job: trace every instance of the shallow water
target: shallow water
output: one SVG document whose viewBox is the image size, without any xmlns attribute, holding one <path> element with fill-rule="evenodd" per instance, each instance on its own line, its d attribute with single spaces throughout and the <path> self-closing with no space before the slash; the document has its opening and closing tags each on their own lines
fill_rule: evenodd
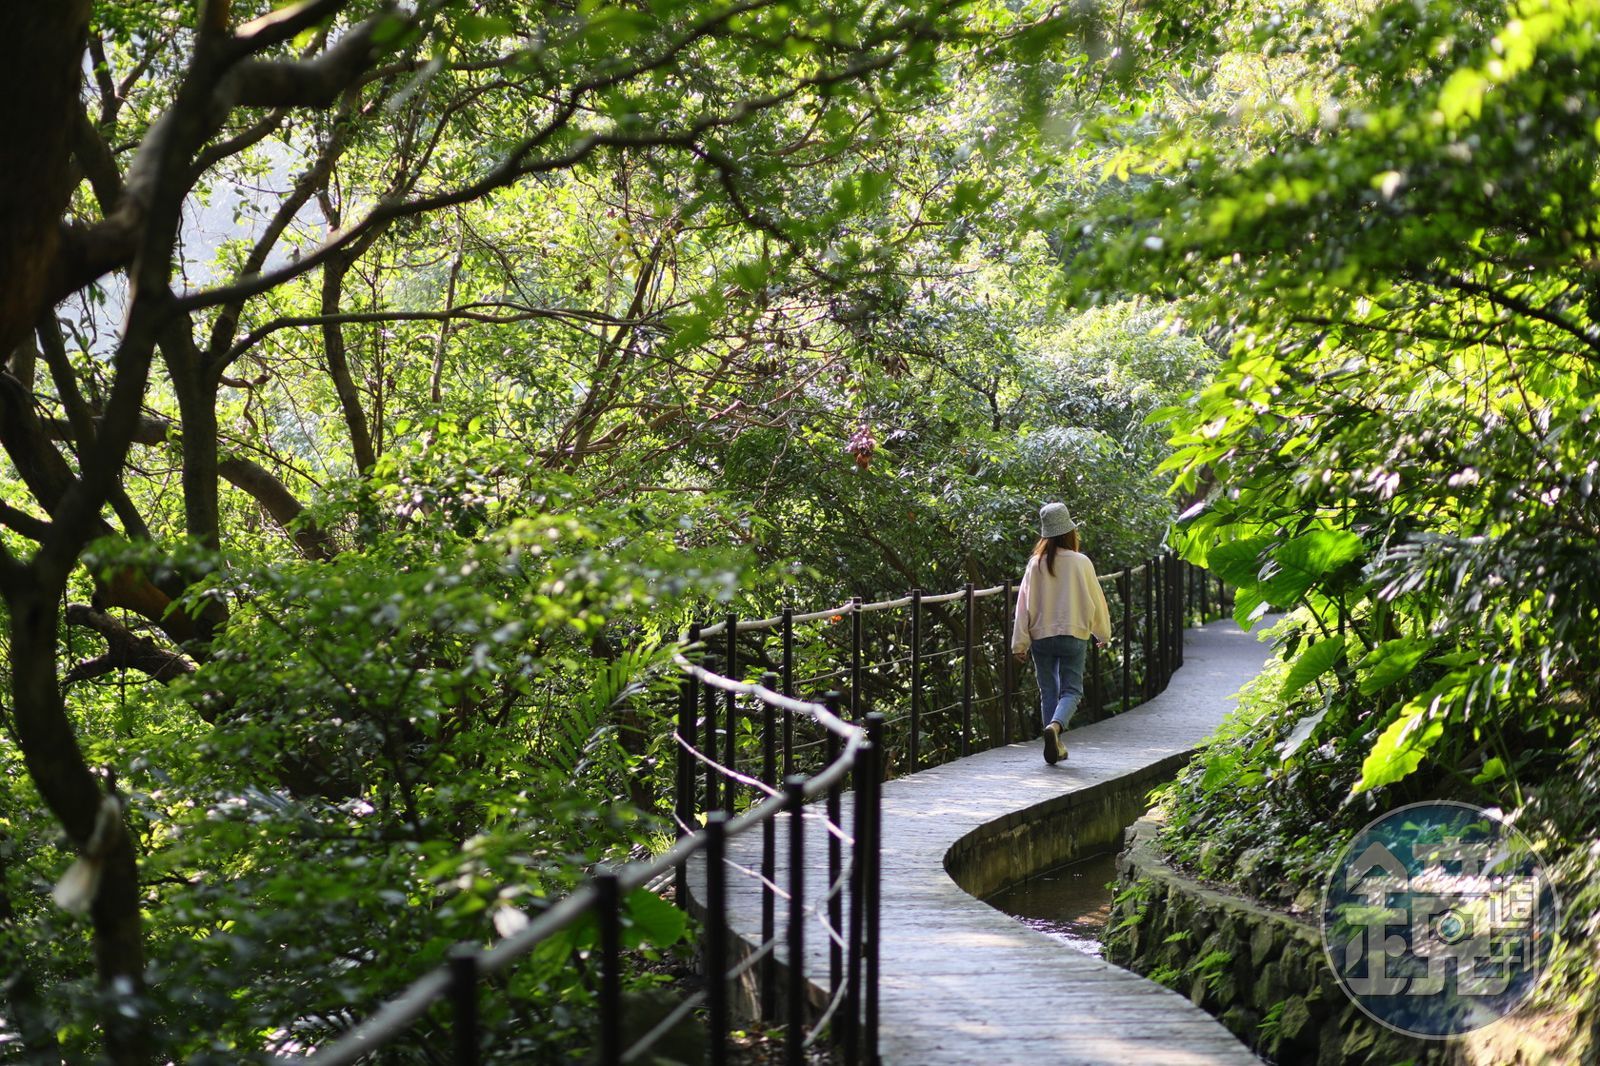
<svg viewBox="0 0 1600 1066">
<path fill-rule="evenodd" d="M 1106 852 L 1052 869 L 988 898 L 985 902 L 1074 949 L 1096 957 L 1102 956 L 1102 940 L 1108 919 L 1113 892 L 1110 886 L 1116 876 L 1116 852 Z"/>
</svg>

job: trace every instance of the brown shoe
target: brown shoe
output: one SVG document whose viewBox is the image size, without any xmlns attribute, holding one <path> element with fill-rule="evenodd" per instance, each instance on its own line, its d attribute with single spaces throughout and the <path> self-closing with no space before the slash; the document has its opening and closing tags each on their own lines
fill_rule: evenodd
<svg viewBox="0 0 1600 1066">
<path fill-rule="evenodd" d="M 1054 765 L 1065 755 L 1064 748 L 1060 741 L 1061 726 L 1056 722 L 1051 722 L 1044 730 L 1043 734 L 1044 748 L 1044 758 L 1047 764 Z"/>
</svg>

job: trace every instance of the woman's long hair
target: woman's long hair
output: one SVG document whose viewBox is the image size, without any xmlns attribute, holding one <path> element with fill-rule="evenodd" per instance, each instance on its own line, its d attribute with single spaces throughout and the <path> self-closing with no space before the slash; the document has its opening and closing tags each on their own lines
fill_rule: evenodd
<svg viewBox="0 0 1600 1066">
<path fill-rule="evenodd" d="M 1079 551 L 1079 534 L 1075 529 L 1051 538 L 1040 538 L 1033 551 L 1034 556 L 1043 558 L 1047 570 L 1052 576 L 1054 572 L 1053 566 L 1056 554 L 1060 550 Z"/>
</svg>

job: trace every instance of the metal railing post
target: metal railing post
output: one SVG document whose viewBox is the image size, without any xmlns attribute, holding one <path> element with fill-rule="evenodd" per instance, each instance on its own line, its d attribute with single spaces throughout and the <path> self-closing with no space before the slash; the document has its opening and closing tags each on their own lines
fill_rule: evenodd
<svg viewBox="0 0 1600 1066">
<path fill-rule="evenodd" d="M 1178 555 L 1173 555 L 1173 631 L 1173 675 L 1184 662 L 1184 631 L 1189 613 L 1189 600 L 1184 593 L 1184 560 L 1179 559 Z"/>
<path fill-rule="evenodd" d="M 1002 732 L 1002 743 L 1008 745 L 1011 741 L 1011 726 L 1014 699 L 1013 658 L 1011 652 L 1011 636 L 1014 620 L 1012 605 L 1013 582 L 1007 579 L 1002 590 L 1002 626 L 1000 638 L 1000 652 L 1002 689 L 1001 706 Z M 1023 739 L 1023 731 L 1019 720 L 1018 725 L 1018 740 Z"/>
<path fill-rule="evenodd" d="M 775 936 L 776 897 L 773 888 L 776 869 L 776 827 L 774 818 L 767 818 L 762 826 L 761 944 L 769 944 Z M 762 700 L 762 763 L 761 780 L 769 786 L 777 786 L 776 711 L 772 704 Z M 762 1019 L 769 1021 L 775 1018 L 777 1010 L 777 957 L 770 950 L 760 963 L 760 1011 Z M 761 682 L 766 688 L 776 691 L 778 682 L 776 675 L 767 672 Z"/>
<path fill-rule="evenodd" d="M 880 942 L 882 819 L 882 770 L 884 763 L 883 739 L 884 721 L 882 714 L 874 713 L 867 716 L 866 727 L 871 754 L 866 799 L 869 805 L 866 890 L 864 904 L 865 961 L 864 1038 L 867 1062 L 873 1066 L 880 1062 L 878 1046 L 880 974 Z"/>
<path fill-rule="evenodd" d="M 851 721 L 858 719 L 861 712 L 860 684 L 861 680 L 864 617 L 861 610 L 862 600 L 861 596 L 855 596 L 850 599 L 851 617 L 851 647 L 849 707 Z"/>
<path fill-rule="evenodd" d="M 1131 694 L 1131 650 L 1133 630 L 1132 621 L 1131 588 L 1131 574 L 1125 566 L 1118 578 L 1118 589 L 1122 615 L 1121 622 L 1122 633 L 1121 650 L 1121 695 L 1122 711 L 1126 712 L 1130 708 Z"/>
<path fill-rule="evenodd" d="M 964 587 L 965 611 L 965 630 L 963 656 L 961 754 L 964 758 L 971 752 L 971 729 L 973 665 L 975 614 L 974 584 L 968 581 Z"/>
<path fill-rule="evenodd" d="M 1183 636 L 1189 624 L 1193 586 L 1193 567 L 1185 560 L 1180 559 L 1176 564 L 1178 571 L 1178 589 L 1180 608 L 1177 618 L 1175 641 L 1176 667 L 1182 667 L 1184 660 L 1184 641 Z"/>
<path fill-rule="evenodd" d="M 785 806 L 789 816 L 789 850 L 788 865 L 790 894 L 787 935 L 788 972 L 786 990 L 785 1031 L 785 1066 L 805 1066 L 804 1034 L 804 999 L 806 984 L 805 976 L 804 939 L 805 916 L 804 891 L 805 859 L 803 821 L 804 797 L 804 778 L 794 774 L 784 781 Z"/>
<path fill-rule="evenodd" d="M 1174 553 L 1170 564 L 1172 588 L 1172 642 L 1171 646 L 1172 670 L 1175 673 L 1182 660 L 1182 634 L 1186 624 L 1185 616 L 1186 604 L 1183 568 L 1182 560 Z"/>
<path fill-rule="evenodd" d="M 687 672 L 681 680 L 677 730 L 678 737 L 674 805 L 676 816 L 675 836 L 678 840 L 689 834 L 695 817 L 694 802 L 695 785 L 693 760 L 688 751 L 696 739 L 695 712 L 697 708 L 696 677 Z M 675 899 L 680 908 L 688 909 L 688 888 L 687 863 L 678 865 L 674 873 Z M 689 628 L 686 641 L 689 645 L 699 640 L 699 626 L 695 624 Z"/>
<path fill-rule="evenodd" d="M 1185 615 L 1186 607 L 1182 560 L 1174 553 L 1169 564 L 1171 575 L 1171 616 L 1172 638 L 1170 647 L 1171 659 L 1170 677 L 1182 663 L 1182 634 L 1185 627 Z"/>
<path fill-rule="evenodd" d="M 909 770 L 913 773 L 920 769 L 921 705 L 921 673 L 922 590 L 914 587 L 911 591 L 911 656 L 910 693 L 910 759 Z"/>
<path fill-rule="evenodd" d="M 706 815 L 706 912 L 704 951 L 709 1053 L 710 1066 L 726 1066 L 728 1056 L 729 1012 L 727 981 L 727 958 L 726 831 L 728 815 L 725 811 L 713 810 Z"/>
<path fill-rule="evenodd" d="M 828 920 L 833 934 L 842 935 L 843 925 L 843 900 L 841 893 L 832 891 L 833 886 L 838 883 L 842 867 L 841 840 L 836 834 L 829 832 L 827 836 L 828 860 L 827 900 Z M 830 935 L 828 939 L 829 953 L 829 980 L 830 1000 L 836 995 L 843 980 L 843 957 L 842 948 L 836 935 Z M 837 780 L 829 787 L 826 798 L 826 809 L 829 822 L 836 827 L 842 823 L 841 802 L 842 784 Z M 830 729 L 827 733 L 827 762 L 830 767 L 840 757 L 842 742 L 838 734 Z M 829 692 L 824 698 L 825 704 L 837 717 L 842 699 L 838 692 Z"/>
<path fill-rule="evenodd" d="M 1148 700 L 1155 695 L 1153 661 L 1153 625 L 1154 621 L 1153 604 L 1153 587 L 1156 559 L 1152 557 L 1146 560 L 1142 574 L 1142 586 L 1143 623 L 1141 636 L 1143 656 L 1141 687 L 1144 700 Z"/>
<path fill-rule="evenodd" d="M 782 693 L 792 698 L 794 694 L 794 664 L 793 609 L 786 606 L 781 613 L 781 629 L 782 657 L 781 661 Z M 783 716 L 782 772 L 785 779 L 794 772 L 793 747 L 793 716 L 785 709 Z"/>
<path fill-rule="evenodd" d="M 1090 669 L 1090 689 L 1093 707 L 1097 714 L 1103 714 L 1105 709 L 1105 702 L 1101 666 L 1100 644 L 1091 636 L 1089 649 Z"/>
<path fill-rule="evenodd" d="M 615 872 L 605 871 L 595 875 L 593 880 L 597 893 L 597 913 L 600 935 L 601 974 L 599 988 L 599 1020 L 598 1049 L 600 1066 L 620 1066 L 623 1054 L 622 1035 L 622 1006 L 620 969 L 621 951 L 621 902 L 619 880 Z"/>
<path fill-rule="evenodd" d="M 1194 592 L 1194 573 L 1192 564 L 1185 560 L 1181 564 L 1183 573 L 1184 587 L 1184 619 L 1186 628 L 1189 620 L 1189 613 L 1196 598 Z"/>
<path fill-rule="evenodd" d="M 478 951 L 474 945 L 458 944 L 451 949 L 448 958 L 450 977 L 449 997 L 453 1010 L 452 1028 L 455 1066 L 477 1066 L 480 1061 L 480 1030 L 477 983 L 479 974 Z"/>
<path fill-rule="evenodd" d="M 718 693 L 714 686 L 707 684 L 703 686 L 704 696 L 704 739 L 701 751 L 707 757 L 704 766 L 704 804 L 702 811 L 708 813 L 719 808 L 719 781 L 715 766 L 719 750 L 717 724 Z"/>
<path fill-rule="evenodd" d="M 1164 553 L 1155 559 L 1156 578 L 1155 585 L 1157 641 L 1156 655 L 1158 669 L 1156 693 L 1164 692 L 1167 686 L 1168 649 L 1170 637 L 1170 626 L 1168 618 L 1167 605 L 1169 586 L 1169 569 L 1166 563 L 1166 557 Z"/>
<path fill-rule="evenodd" d="M 853 818 L 850 884 L 850 900 L 846 988 L 840 1034 L 844 1046 L 846 1066 L 859 1066 L 861 1058 L 862 1012 L 865 1001 L 862 984 L 865 965 L 865 937 L 864 932 L 865 902 L 868 895 L 867 879 L 871 872 L 866 859 L 869 836 L 871 782 L 877 778 L 870 746 L 858 750 L 852 772 Z"/>
<path fill-rule="evenodd" d="M 736 771 L 737 749 L 736 751 L 738 710 L 736 693 L 729 689 L 725 694 L 723 765 L 730 771 Z M 726 650 L 723 674 L 734 681 L 739 680 L 737 660 L 737 615 L 731 612 L 726 615 Z M 735 812 L 738 786 L 736 779 L 730 774 L 723 782 L 723 808 L 731 815 Z M 715 757 L 715 750 L 710 753 Z"/>
</svg>

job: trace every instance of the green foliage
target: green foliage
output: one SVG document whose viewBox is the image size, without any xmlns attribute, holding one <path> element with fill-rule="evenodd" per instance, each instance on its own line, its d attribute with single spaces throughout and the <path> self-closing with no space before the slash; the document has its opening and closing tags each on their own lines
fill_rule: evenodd
<svg viewBox="0 0 1600 1066">
<path fill-rule="evenodd" d="M 148 983 L 116 1003 L 93 992 L 107 930 L 54 909 L 46 891 L 76 856 L 31 781 L 9 705 L 0 721 L 0 949 L 39 1001 L 27 1018 L 1 1009 L 0 1042 L 21 1027 L 72 1061 L 122 1054 L 94 1023 L 129 1016 L 155 1043 L 148 1058 L 230 1062 L 324 1044 L 461 942 L 496 943 L 594 868 L 660 848 L 671 752 L 660 717 L 671 641 L 695 618 L 1015 577 L 1044 499 L 1069 501 L 1103 570 L 1147 556 L 1167 532 L 1173 505 L 1151 473 L 1168 454 L 1164 430 L 1147 418 L 1204 379 L 1216 357 L 1155 304 L 1132 300 L 1075 313 L 1052 300 L 1064 246 L 1033 223 L 1055 196 L 1099 197 L 1063 115 L 1129 110 L 1122 91 L 1211 43 L 1181 8 L 986 2 L 721 6 L 683 0 L 539 10 L 501 0 L 390 9 L 350 3 L 280 39 L 271 28 L 308 10 L 258 2 L 216 8 L 241 36 L 221 50 L 297 102 L 283 107 L 197 61 L 200 15 L 114 0 L 93 5 L 81 106 L 51 125 L 81 132 L 67 232 L 109 237 L 107 259 L 5 364 L 21 416 L 2 420 L 5 562 L 45 559 L 68 622 L 59 629 L 61 751 L 92 804 L 114 780 L 140 857 L 122 913 Z M 577 926 L 544 945 L 486 1010 L 508 1062 L 580 1056 L 590 1040 L 592 926 Z M 641 894 L 630 899 L 628 942 L 642 963 L 683 946 L 680 914 Z M 92 483 L 93 532 L 71 544 L 41 520 L 59 509 L 37 471 Z M 169 264 L 182 307 L 162 306 L 158 339 L 125 330 L 166 286 L 129 283 L 134 247 L 150 270 Z M 127 455 L 89 445 L 112 396 L 128 391 L 143 420 Z M 393 1053 L 396 1062 L 436 1059 L 443 1030 L 430 1018 Z M 929 612 L 929 628 L 956 633 L 954 614 Z M 130 162 L 162 156 L 155 179 Z M 368 39 L 371 55 L 330 54 Z"/>
<path fill-rule="evenodd" d="M 1432 648 L 1434 641 L 1426 638 L 1397 638 L 1377 645 L 1357 664 L 1364 672 L 1359 684 L 1361 694 L 1369 696 L 1408 677 Z"/>
<path fill-rule="evenodd" d="M 174 979 L 156 982 L 147 1009 L 173 1034 L 208 1033 L 211 1053 L 240 1053 L 289 1040 L 315 1043 L 441 960 L 455 942 L 491 942 L 573 887 L 595 861 L 624 859 L 658 830 L 629 803 L 631 784 L 649 775 L 640 748 L 624 736 L 639 708 L 664 701 L 673 676 L 651 615 L 685 597 L 714 598 L 739 583 L 739 560 L 725 551 L 687 551 L 675 542 L 676 516 L 643 506 L 521 518 L 468 538 L 456 532 L 461 485 L 424 482 L 414 467 L 371 485 L 379 498 L 402 485 L 426 505 L 367 552 L 343 554 L 331 563 L 214 561 L 188 593 L 194 603 L 222 598 L 234 608 L 203 669 L 166 688 L 132 690 L 132 706 L 93 745 L 93 758 L 124 767 L 131 820 L 149 858 L 152 954 Z M 521 1025 L 547 1025 L 556 1012 L 580 1012 L 587 980 L 570 962 L 594 937 L 580 929 L 547 946 L 519 974 Z M 684 938 L 684 915 L 648 892 L 629 897 L 628 949 L 670 949 Z M 91 559 L 96 568 L 150 565 L 148 557 L 106 544 Z M 37 877 L 61 866 L 47 851 L 29 864 Z M 595 647 L 626 638 L 614 657 L 594 657 Z M 373 928 L 407 951 L 377 950 Z M 181 564 L 192 574 L 203 568 L 198 556 Z"/>
<path fill-rule="evenodd" d="M 1225 49 L 1186 91 L 1154 103 L 1141 127 L 1107 126 L 1108 169 L 1129 175 L 1124 196 L 1070 212 L 1076 235 L 1068 290 L 1089 305 L 1133 291 L 1182 299 L 1185 317 L 1223 338 L 1229 353 L 1211 383 L 1171 410 L 1176 487 L 1204 498 L 1186 514 L 1180 538 L 1186 552 L 1239 586 L 1236 618 L 1247 625 L 1273 607 L 1293 612 L 1276 627 L 1289 673 L 1273 695 L 1254 688 L 1228 746 L 1212 746 L 1169 796 L 1175 827 L 1165 839 L 1183 861 L 1226 873 L 1248 854 L 1249 887 L 1288 900 L 1314 884 L 1341 837 L 1376 811 L 1418 798 L 1459 798 L 1505 809 L 1555 857 L 1563 890 L 1578 894 L 1599 807 L 1588 738 L 1600 696 L 1600 588 L 1592 562 L 1600 546 L 1593 428 L 1600 308 L 1591 297 L 1600 208 L 1594 176 L 1600 155 L 1600 40 L 1593 3 L 1386 3 L 1370 10 L 1296 6 L 1218 32 Z M 1595 934 L 1593 910 L 1569 915 L 1573 943 Z"/>
<path fill-rule="evenodd" d="M 1277 1035 L 1280 1029 L 1282 1015 L 1286 1007 L 1286 1001 L 1278 1001 L 1268 1007 L 1257 1027 L 1262 1043 L 1269 1044 Z"/>
<path fill-rule="evenodd" d="M 1345 640 L 1342 635 L 1314 642 L 1302 650 L 1291 666 L 1285 679 L 1281 694 L 1284 699 L 1291 696 L 1333 668 L 1345 647 Z"/>
<path fill-rule="evenodd" d="M 1226 974 L 1227 968 L 1231 965 L 1233 957 L 1230 952 L 1222 950 L 1213 950 L 1195 959 L 1188 964 L 1184 971 L 1186 975 L 1200 980 L 1208 987 L 1215 988 Z"/>
</svg>

